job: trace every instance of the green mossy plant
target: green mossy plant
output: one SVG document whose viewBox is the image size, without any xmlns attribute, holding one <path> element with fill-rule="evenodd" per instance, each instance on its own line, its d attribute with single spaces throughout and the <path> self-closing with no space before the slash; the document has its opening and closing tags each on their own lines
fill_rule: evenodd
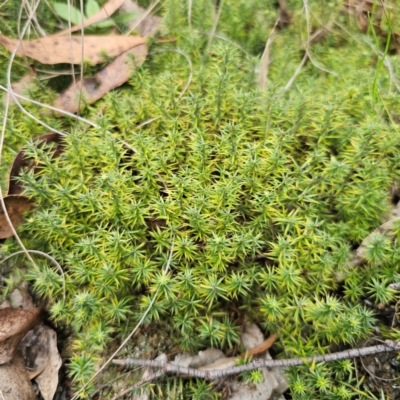
<svg viewBox="0 0 400 400">
<path fill-rule="evenodd" d="M 61 276 L 50 265 L 42 262 L 40 271 L 31 269 L 27 276 L 38 293 L 48 299 L 50 316 L 57 323 L 72 326 L 74 333 L 70 369 L 77 389 L 90 378 L 113 340 L 123 339 L 138 322 L 156 293 L 157 297 L 146 318 L 145 324 L 168 324 L 173 330 L 172 341 L 186 352 L 212 346 L 226 350 L 239 343 L 240 325 L 246 321 L 260 324 L 267 333 L 279 331 L 281 356 L 304 356 L 327 353 L 340 346 L 354 346 L 372 335 L 381 324 L 364 300 L 377 305 L 393 303 L 399 296 L 387 285 L 399 280 L 400 244 L 377 234 L 366 248 L 366 264 L 350 267 L 351 251 L 382 222 L 390 210 L 390 186 L 400 178 L 400 128 L 392 121 L 398 102 L 396 94 L 383 92 L 390 82 L 385 70 L 380 70 L 378 98 L 370 88 L 375 78 L 374 55 L 349 22 L 347 26 L 354 37 L 341 38 L 333 34 L 311 48 L 314 56 L 336 75 L 329 74 L 308 63 L 289 91 L 282 91 L 301 60 L 299 30 L 304 34 L 300 2 L 290 1 L 294 23 L 286 30 L 282 30 L 271 47 L 270 87 L 263 93 L 256 88 L 257 60 L 226 41 L 214 37 L 209 55 L 203 53 L 209 37 L 201 33 L 212 26 L 211 1 L 193 1 L 192 30 L 188 28 L 186 1 L 169 0 L 165 6 L 165 21 L 170 32 L 177 37 L 176 45 L 155 45 L 146 63 L 137 71 L 128 84 L 87 109 L 85 117 L 100 125 L 93 129 L 76 122 L 65 140 L 65 153 L 53 159 L 51 148 L 28 145 L 25 152 L 42 163 L 39 173 L 25 172 L 21 177 L 27 195 L 38 204 L 20 231 L 32 247 L 48 252 L 64 266 L 67 298 L 63 299 Z M 352 399 L 360 395 L 351 361 L 289 369 L 290 386 L 293 399 Z M 254 54 L 259 54 L 269 34 L 257 24 L 247 24 L 253 12 L 260 13 L 259 2 L 228 2 L 221 16 L 220 30 Z M 13 108 L 9 117 L 10 147 L 24 138 L 42 133 L 40 126 Z M 175 385 L 174 390 L 189 398 L 210 398 L 211 385 L 201 381 Z M 274 19 L 273 8 L 267 8 L 263 22 L 270 27 Z M 192 72 L 181 54 L 173 52 L 178 48 L 192 59 Z M 53 127 L 70 124 L 46 116 Z M 188 90 L 181 94 L 190 73 L 194 75 Z M 171 252 L 172 258 L 169 272 L 163 272 Z M 395 71 L 399 69 L 398 60 L 392 59 Z M 7 250 L 16 247 L 10 240 Z"/>
</svg>

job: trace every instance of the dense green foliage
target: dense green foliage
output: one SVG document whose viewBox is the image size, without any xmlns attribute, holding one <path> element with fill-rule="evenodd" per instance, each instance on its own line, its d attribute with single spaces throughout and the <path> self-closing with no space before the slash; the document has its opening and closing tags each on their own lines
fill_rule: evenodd
<svg viewBox="0 0 400 400">
<path fill-rule="evenodd" d="M 400 178 L 400 128 L 393 122 L 397 96 L 388 89 L 386 70 L 380 71 L 376 92 L 371 89 L 376 76 L 375 56 L 346 18 L 341 17 L 353 36 L 328 35 L 325 41 L 312 47 L 314 57 L 335 75 L 322 71 L 309 61 L 289 91 L 282 90 L 302 59 L 300 30 L 305 30 L 298 1 L 289 3 L 297 13 L 293 24 L 280 32 L 271 49 L 270 86 L 261 93 L 256 84 L 258 62 L 232 44 L 214 37 L 211 54 L 204 54 L 212 21 L 210 1 L 197 1 L 193 4 L 191 29 L 187 24 L 187 11 L 180 0 L 169 0 L 164 8 L 167 28 L 177 39 L 176 45 L 154 45 L 153 54 L 124 88 L 108 94 L 102 101 L 86 109 L 86 118 L 95 120 L 99 128 L 48 118 L 50 126 L 69 125 L 71 132 L 65 139 L 65 152 L 55 160 L 50 147 L 27 146 L 27 152 L 42 164 L 39 174 L 26 173 L 20 178 L 38 206 L 22 228 L 22 235 L 31 245 L 52 255 L 63 265 L 66 279 L 66 299 L 62 294 L 62 279 L 53 266 L 42 262 L 40 272 L 31 269 L 28 276 L 37 292 L 49 299 L 51 317 L 55 322 L 72 326 L 75 333 L 71 369 L 77 388 L 92 375 L 97 361 L 112 339 L 128 334 L 157 294 L 145 323 L 167 323 L 173 330 L 173 341 L 186 352 L 210 346 L 226 349 L 239 342 L 240 323 L 255 322 L 267 333 L 279 331 L 281 356 L 303 356 L 328 352 L 339 346 L 353 346 L 373 335 L 380 322 L 364 302 L 365 298 L 374 304 L 388 304 L 397 298 L 387 285 L 399 279 L 400 243 L 377 234 L 367 249 L 365 265 L 350 268 L 351 251 L 384 220 L 391 207 L 390 186 Z M 293 399 L 350 399 L 357 395 L 351 362 L 289 370 Z M 269 33 L 251 16 L 260 14 L 260 1 L 228 1 L 221 15 L 220 31 L 254 54 L 261 53 Z M 13 141 L 42 133 L 42 128 L 15 108 L 11 110 L 6 140 Z M 172 52 L 179 47 L 193 62 L 193 79 L 187 91 L 181 92 L 191 71 L 182 54 Z M 190 393 L 209 393 L 208 383 L 194 382 L 185 388 Z M 276 13 L 272 7 L 261 18 L 270 29 Z M 333 8 L 320 8 L 320 1 L 314 8 L 316 14 Z M 386 334 L 399 337 L 395 328 Z M 170 271 L 164 272 L 171 254 Z M 10 252 L 15 245 L 10 241 L 6 248 Z"/>
</svg>

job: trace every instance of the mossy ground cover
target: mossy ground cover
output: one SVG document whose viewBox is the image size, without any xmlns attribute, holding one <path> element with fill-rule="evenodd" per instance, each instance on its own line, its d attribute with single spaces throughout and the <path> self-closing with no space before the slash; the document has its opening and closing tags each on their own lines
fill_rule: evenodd
<svg viewBox="0 0 400 400">
<path fill-rule="evenodd" d="M 287 92 L 283 90 L 301 61 L 307 35 L 301 1 L 288 1 L 293 23 L 279 32 L 270 49 L 269 88 L 260 92 L 257 85 L 259 59 L 276 18 L 276 7 L 256 1 L 225 1 L 217 30 L 230 41 L 207 35 L 213 24 L 212 1 L 194 1 L 189 25 L 186 1 L 168 0 L 162 9 L 168 35 L 177 39 L 174 43 L 153 44 L 147 60 L 126 85 L 84 110 L 84 117 L 99 124 L 96 129 L 79 122 L 43 115 L 36 106 L 25 106 L 49 125 L 69 131 L 62 156 L 54 159 L 50 148 L 27 145 L 27 152 L 43 165 L 38 174 L 24 173 L 21 177 L 26 193 L 38 204 L 19 231 L 27 246 L 50 253 L 64 267 L 67 298 L 62 295 L 62 279 L 52 265 L 38 259 L 40 272 L 30 268 L 27 276 L 36 292 L 48 301 L 49 318 L 56 324 L 72 328 L 73 339 L 69 347 L 71 376 L 77 390 L 93 375 L 96 365 L 115 343 L 131 332 L 156 293 L 157 297 L 144 323 L 151 329 L 168 329 L 172 346 L 191 352 L 211 346 L 227 350 L 239 343 L 240 326 L 244 323 L 258 323 L 266 333 L 279 332 L 278 357 L 301 357 L 356 346 L 380 332 L 382 338 L 400 339 L 397 327 L 386 324 L 377 307 L 393 307 L 399 297 L 388 285 L 399 280 L 399 233 L 393 242 L 378 233 L 367 248 L 365 264 L 351 268 L 352 250 L 386 219 L 394 200 L 390 193 L 400 173 L 400 130 L 397 123 L 398 95 L 385 68 L 377 69 L 379 59 L 365 39 L 374 44 L 372 36 L 361 36 L 353 19 L 334 2 L 309 2 L 314 27 L 333 18 L 340 24 L 320 42 L 310 48 L 312 56 Z M 358 380 L 351 360 L 288 370 L 292 399 L 341 399 L 374 398 Z M 4 154 L 7 162 L 27 139 L 46 133 L 42 127 L 15 107 L 9 111 Z M 155 397 L 210 398 L 211 386 L 200 381 L 178 381 L 154 387 Z M 54 94 L 44 83 L 32 92 L 41 102 L 50 102 Z M 1 247 L 4 255 L 18 248 L 11 239 Z M 395 73 L 400 67 L 397 55 L 389 58 Z M 2 290 L 4 295 L 14 286 L 12 280 Z M 169 272 L 163 271 L 172 253 Z M 183 92 L 186 82 L 193 75 L 188 90 Z M 191 59 L 190 66 L 180 52 Z M 8 56 L 2 53 L 3 66 Z"/>
</svg>

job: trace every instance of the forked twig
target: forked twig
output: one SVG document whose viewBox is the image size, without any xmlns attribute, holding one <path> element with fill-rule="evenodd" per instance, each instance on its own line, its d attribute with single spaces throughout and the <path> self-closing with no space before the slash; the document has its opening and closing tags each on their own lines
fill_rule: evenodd
<svg viewBox="0 0 400 400">
<path fill-rule="evenodd" d="M 166 373 L 173 373 L 211 380 L 260 368 L 275 368 L 279 367 L 284 368 L 303 365 L 303 364 L 327 362 L 336 361 L 346 359 L 357 358 L 375 354 L 396 351 L 400 351 L 400 342 L 386 340 L 383 344 L 369 347 L 359 348 L 323 355 L 313 356 L 301 358 L 274 360 L 257 359 L 248 364 L 219 370 L 201 370 L 194 368 L 184 367 L 165 362 L 150 360 L 145 360 L 128 358 L 123 360 L 114 360 L 113 364 L 124 366 L 137 365 L 155 368 L 161 368 Z"/>
</svg>

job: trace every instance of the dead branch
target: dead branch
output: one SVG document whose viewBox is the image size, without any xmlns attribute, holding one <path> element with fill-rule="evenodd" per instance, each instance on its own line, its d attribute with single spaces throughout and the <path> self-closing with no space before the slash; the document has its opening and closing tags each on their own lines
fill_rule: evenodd
<svg viewBox="0 0 400 400">
<path fill-rule="evenodd" d="M 362 357 L 373 354 L 396 351 L 400 351 L 400 342 L 386 340 L 384 344 L 362 348 L 349 350 L 323 355 L 300 358 L 273 360 L 258 359 L 246 365 L 237 366 L 220 370 L 202 370 L 174 365 L 170 363 L 151 360 L 146 360 L 129 358 L 125 359 L 113 360 L 113 364 L 124 366 L 138 365 L 139 366 L 145 366 L 153 368 L 160 368 L 163 373 L 173 373 L 211 380 L 260 368 L 272 368 L 281 367 L 285 368 L 315 362 L 315 363 L 326 362 Z"/>
</svg>

